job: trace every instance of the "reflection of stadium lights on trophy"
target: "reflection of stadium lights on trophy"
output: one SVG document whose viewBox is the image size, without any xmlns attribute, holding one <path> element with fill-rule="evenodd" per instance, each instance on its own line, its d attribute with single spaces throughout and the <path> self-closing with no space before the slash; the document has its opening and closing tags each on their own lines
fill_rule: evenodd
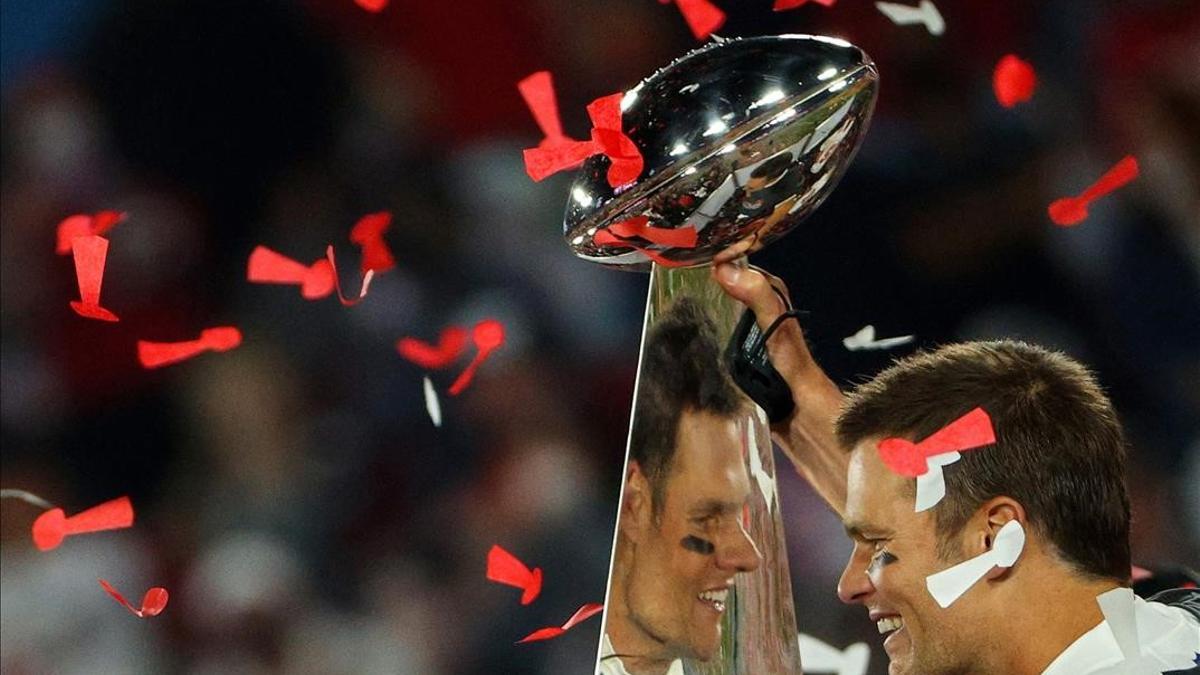
<svg viewBox="0 0 1200 675">
<path fill-rule="evenodd" d="M 592 197 L 582 188 L 577 186 L 572 189 L 572 195 L 576 202 L 585 208 L 591 206 L 593 202 Z"/>
<path fill-rule="evenodd" d="M 737 242 L 749 253 L 783 236 L 815 210 L 836 185 L 860 143 L 874 105 L 878 78 L 874 63 L 861 50 L 841 40 L 815 36 L 787 35 L 714 41 L 687 54 L 638 84 L 622 97 L 622 129 L 643 155 L 644 169 L 635 182 L 614 189 L 606 179 L 611 160 L 602 154 L 587 159 L 576 178 L 564 217 L 564 235 L 574 254 L 585 259 L 626 269 L 647 269 L 651 260 L 683 266 L 705 263 Z M 687 227 L 696 230 L 687 247 L 634 237 L 605 237 L 597 244 L 593 234 L 615 224 L 645 216 L 642 226 L 657 232 Z"/>
<path fill-rule="evenodd" d="M 785 96 L 784 92 L 780 89 L 776 88 L 769 91 L 756 101 L 750 105 L 750 109 L 753 109 L 769 105 L 784 100 Z"/>
<path fill-rule="evenodd" d="M 723 133 L 728 130 L 728 126 L 720 119 L 714 119 L 709 122 L 709 125 L 702 135 L 705 136 L 717 135 Z"/>
</svg>

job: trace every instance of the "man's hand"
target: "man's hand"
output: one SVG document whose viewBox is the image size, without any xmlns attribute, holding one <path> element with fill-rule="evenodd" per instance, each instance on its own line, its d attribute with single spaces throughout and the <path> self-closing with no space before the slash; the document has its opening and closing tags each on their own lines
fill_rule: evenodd
<svg viewBox="0 0 1200 675">
<path fill-rule="evenodd" d="M 772 427 L 773 436 L 800 473 L 840 515 L 845 505 L 848 454 L 837 445 L 833 427 L 843 399 L 840 391 L 813 359 L 798 321 L 785 320 L 773 333 L 767 343 L 768 355 L 775 368 L 789 385 L 796 408 L 790 417 Z M 714 278 L 727 294 L 747 306 L 755 315 L 758 326 L 765 331 L 787 308 L 780 295 L 790 300 L 786 287 L 780 279 L 759 270 L 740 266 L 736 263 L 720 262 L 713 267 Z"/>
</svg>

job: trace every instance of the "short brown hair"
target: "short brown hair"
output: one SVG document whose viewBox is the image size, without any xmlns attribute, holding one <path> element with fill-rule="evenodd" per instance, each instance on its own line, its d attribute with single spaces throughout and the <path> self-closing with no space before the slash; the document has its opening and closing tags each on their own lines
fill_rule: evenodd
<svg viewBox="0 0 1200 675">
<path fill-rule="evenodd" d="M 848 449 L 871 437 L 897 436 L 920 441 L 977 406 L 989 413 L 998 439 L 995 445 L 963 453 L 960 461 L 945 467 L 946 497 L 934 508 L 941 556 L 949 558 L 951 536 L 958 533 L 978 507 L 992 497 L 1008 496 L 1023 504 L 1031 526 L 1055 546 L 1060 557 L 1085 575 L 1126 581 L 1130 572 L 1129 522 L 1131 508 L 1124 480 L 1126 455 L 1122 430 L 1112 405 L 1086 367 L 1063 354 L 1014 340 L 953 344 L 902 359 L 851 393 L 836 424 L 839 442 Z"/>
<path fill-rule="evenodd" d="M 675 454 L 677 431 L 682 412 L 686 409 L 707 412 L 722 416 L 732 416 L 743 410 L 744 400 L 725 371 L 715 325 L 698 302 L 690 297 L 681 297 L 673 302 L 655 321 L 648 331 L 644 346 L 630 444 L 630 458 L 637 461 L 651 486 L 655 512 L 661 509 L 665 484 Z"/>
</svg>

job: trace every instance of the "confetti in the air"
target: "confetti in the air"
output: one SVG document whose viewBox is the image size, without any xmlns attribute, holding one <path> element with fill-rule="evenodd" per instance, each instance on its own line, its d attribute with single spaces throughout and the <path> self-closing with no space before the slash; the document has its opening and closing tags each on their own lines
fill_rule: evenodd
<svg viewBox="0 0 1200 675">
<path fill-rule="evenodd" d="M 725 23 L 726 14 L 718 7 L 708 0 L 674 0 L 695 38 L 699 40 L 705 40 Z M 663 4 L 668 4 L 671 0 L 658 0 Z"/>
<path fill-rule="evenodd" d="M 140 618 L 144 618 L 160 614 L 165 608 L 168 601 L 169 595 L 165 588 L 157 587 L 152 587 L 145 594 L 140 608 L 135 607 L 127 600 L 113 587 L 103 579 L 97 579 L 105 591 L 119 603 L 125 607 L 132 613 Z"/>
<path fill-rule="evenodd" d="M 530 569 L 512 554 L 498 545 L 493 545 L 488 553 L 486 579 L 522 589 L 522 595 L 520 601 L 522 605 L 528 605 L 540 594 L 542 585 L 543 575 L 541 568 Z"/>
<path fill-rule="evenodd" d="M 53 504 L 35 494 L 24 490 L 16 489 L 0 489 L 0 499 L 14 498 L 44 509 L 51 509 L 55 508 Z"/>
<path fill-rule="evenodd" d="M 996 65 L 993 75 L 993 88 L 996 99 L 1004 108 L 1011 108 L 1020 103 L 1026 102 L 1031 99 L 1036 88 L 1037 80 L 1036 73 L 1030 64 L 1013 54 L 1006 54 Z"/>
<path fill-rule="evenodd" d="M 773 11 L 779 12 L 796 8 L 806 4 L 811 1 L 815 4 L 819 4 L 828 7 L 832 7 L 836 0 L 775 0 L 773 7 Z"/>
<path fill-rule="evenodd" d="M 957 564 L 945 570 L 926 577 L 927 589 L 941 608 L 947 608 L 979 581 L 997 567 L 1002 569 L 1012 567 L 1022 552 L 1025 544 L 1025 531 L 1018 520 L 1009 520 L 996 534 L 991 549 L 980 555 Z"/>
<path fill-rule="evenodd" d="M 76 237 L 92 235 L 103 235 L 114 226 L 125 219 L 127 214 L 123 212 L 109 211 L 101 211 L 93 215 L 79 214 L 70 216 L 59 223 L 56 234 L 56 254 L 65 255 L 71 252 L 71 244 Z"/>
<path fill-rule="evenodd" d="M 395 260 L 382 234 L 389 229 L 392 219 L 392 214 L 386 211 L 369 214 L 361 218 L 352 229 L 350 235 L 350 240 L 362 248 L 362 260 L 360 268 L 362 273 L 373 271 L 377 274 L 390 270 L 395 266 Z"/>
<path fill-rule="evenodd" d="M 329 245 L 326 251 L 326 258 L 331 268 L 334 279 L 334 285 L 339 301 L 345 306 L 352 306 L 357 304 L 365 298 L 368 292 L 370 284 L 374 276 L 374 270 L 367 270 L 363 275 L 360 291 L 357 297 L 353 298 L 347 298 L 343 293 L 338 275 L 333 246 Z"/>
<path fill-rule="evenodd" d="M 139 340 L 137 344 L 139 362 L 147 369 L 157 368 L 187 360 L 208 351 L 223 352 L 236 348 L 242 342 L 242 333 L 234 326 L 221 326 L 204 329 L 197 340 L 164 343 Z"/>
<path fill-rule="evenodd" d="M 561 627 L 548 627 L 536 630 L 516 643 L 518 644 L 550 639 L 560 636 L 578 624 L 603 610 L 603 604 L 597 603 L 587 603 L 579 608 Z"/>
<path fill-rule="evenodd" d="M 798 638 L 798 645 L 805 673 L 843 675 L 866 675 L 870 659 L 870 649 L 866 643 L 858 642 L 850 645 L 844 650 L 840 650 L 810 635 L 799 633 Z"/>
<path fill-rule="evenodd" d="M 877 9 L 893 22 L 898 25 L 924 25 L 930 34 L 937 36 L 943 35 L 945 28 L 945 22 L 935 4 L 930 0 L 924 0 L 916 7 L 898 3 L 886 2 L 876 2 Z"/>
<path fill-rule="evenodd" d="M 317 259 L 311 266 L 306 266 L 301 263 L 261 245 L 256 247 L 249 257 L 247 268 L 247 280 L 253 283 L 299 285 L 302 297 L 309 300 L 314 300 L 326 297 L 334 292 L 335 278 L 332 265 L 326 258 Z"/>
<path fill-rule="evenodd" d="M 477 350 L 476 355 L 467 367 L 451 385 L 448 392 L 453 396 L 459 395 L 470 384 L 476 370 L 491 353 L 503 344 L 505 337 L 504 327 L 500 322 L 493 319 L 486 319 L 477 323 L 472 330 L 472 340 Z"/>
<path fill-rule="evenodd" d="M 527 173 L 535 181 L 540 181 L 556 172 L 575 168 L 596 151 L 591 140 L 582 141 L 573 139 L 565 135 L 562 128 L 551 74 L 547 71 L 538 71 L 518 82 L 518 88 L 544 136 L 538 147 L 524 150 L 524 159 Z"/>
<path fill-rule="evenodd" d="M 427 412 L 434 426 L 440 428 L 442 423 L 442 414 L 439 399 L 430 378 L 426 376 L 423 379 L 423 390 Z"/>
<path fill-rule="evenodd" d="M 1161 612 L 1162 606 L 1138 598 L 1130 588 L 1114 588 L 1098 596 L 1097 601 L 1122 657 L 1122 661 L 1097 673 L 1101 675 L 1155 675 L 1169 671 L 1190 671 L 1200 653 L 1200 632 L 1184 612 Z"/>
<path fill-rule="evenodd" d="M 915 340 L 915 335 L 910 335 L 885 338 L 876 338 L 874 325 L 866 325 L 854 334 L 843 339 L 843 344 L 846 349 L 851 351 L 866 350 L 885 350 L 911 343 Z"/>
<path fill-rule="evenodd" d="M 457 326 L 449 326 L 442 331 L 437 345 L 431 345 L 413 337 L 404 337 L 397 341 L 396 348 L 399 354 L 409 361 L 421 367 L 433 370 L 445 368 L 453 364 L 461 355 L 466 347 L 467 339 L 466 331 L 462 328 Z"/>
<path fill-rule="evenodd" d="M 566 136 L 562 131 L 551 75 L 546 71 L 539 71 L 522 80 L 517 86 L 545 136 L 538 146 L 524 150 L 524 159 L 527 173 L 534 181 L 540 181 L 552 174 L 577 167 L 586 159 L 595 154 L 605 154 L 611 161 L 607 176 L 609 184 L 616 189 L 636 180 L 643 168 L 643 159 L 635 144 L 622 130 L 620 104 L 623 94 L 617 93 L 597 99 L 586 107 L 593 126 L 590 141 L 577 141 Z"/>
<path fill-rule="evenodd" d="M 103 237 L 95 235 L 76 236 L 72 241 L 72 250 L 81 300 L 71 301 L 70 306 L 77 314 L 83 317 L 112 322 L 116 322 L 120 320 L 113 312 L 100 306 L 100 296 L 104 273 L 109 242 Z"/>
<path fill-rule="evenodd" d="M 374 13 L 380 12 L 388 6 L 390 0 L 355 0 L 355 2 L 358 6 L 366 11 Z"/>
<path fill-rule="evenodd" d="M 1140 168 L 1134 156 L 1126 156 L 1104 174 L 1092 185 L 1078 196 L 1061 198 L 1052 202 L 1048 208 L 1049 216 L 1054 223 L 1061 226 L 1071 226 L 1083 221 L 1088 216 L 1088 207 L 1091 202 L 1125 185 L 1138 176 Z"/>
<path fill-rule="evenodd" d="M 591 134 L 598 151 L 606 155 L 612 161 L 607 174 L 608 183 L 614 188 L 619 188 L 636 180 L 643 170 L 643 157 L 633 141 L 623 132 L 620 107 L 623 94 L 618 92 L 610 95 L 598 98 L 587 106 L 587 111 L 593 126 Z"/>
<path fill-rule="evenodd" d="M 58 547 L 67 536 L 131 527 L 134 520 L 134 512 L 129 497 L 123 496 L 88 509 L 68 518 L 61 508 L 52 508 L 39 516 L 32 525 L 32 537 L 36 547 L 42 551 L 48 551 Z"/>
</svg>

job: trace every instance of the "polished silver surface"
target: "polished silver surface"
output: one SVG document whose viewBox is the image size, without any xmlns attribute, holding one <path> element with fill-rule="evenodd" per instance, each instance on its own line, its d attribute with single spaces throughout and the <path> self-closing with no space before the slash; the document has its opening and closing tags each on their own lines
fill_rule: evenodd
<svg viewBox="0 0 1200 675">
<path fill-rule="evenodd" d="M 646 166 L 638 181 L 615 190 L 607 183 L 608 158 L 597 154 L 586 161 L 571 187 L 564 219 L 564 235 L 573 252 L 586 260 L 628 269 L 649 269 L 650 258 L 640 248 L 673 265 L 697 265 L 754 251 L 786 234 L 815 210 L 836 185 L 861 142 L 874 105 L 878 83 L 876 66 L 862 50 L 838 39 L 803 34 L 718 40 L 686 54 L 627 92 L 622 102 L 624 131 L 640 149 Z M 663 246 L 637 237 L 611 244 L 594 242 L 596 232 L 639 215 L 648 217 L 648 226 L 660 228 L 696 228 L 697 246 L 690 248 Z"/>
</svg>

